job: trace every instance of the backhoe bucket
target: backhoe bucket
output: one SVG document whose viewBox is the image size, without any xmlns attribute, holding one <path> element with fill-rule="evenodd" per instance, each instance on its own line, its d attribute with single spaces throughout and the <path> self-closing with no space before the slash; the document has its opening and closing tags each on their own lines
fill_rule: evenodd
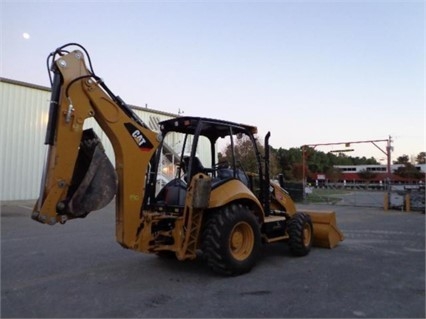
<svg viewBox="0 0 426 319">
<path fill-rule="evenodd" d="M 344 239 L 344 236 L 337 226 L 336 220 L 336 216 L 335 212 L 331 211 L 303 211 L 310 216 L 312 221 L 313 227 L 313 246 L 327 248 L 333 248 L 338 245 L 338 243 Z"/>
<path fill-rule="evenodd" d="M 84 131 L 81 143 L 75 170 L 70 188 L 68 194 L 69 200 L 65 211 L 75 217 L 83 217 L 92 211 L 101 209 L 111 201 L 115 195 L 117 190 L 117 176 L 114 168 L 106 155 L 103 147 L 99 139 L 96 135 L 93 130 L 89 129 Z"/>
</svg>

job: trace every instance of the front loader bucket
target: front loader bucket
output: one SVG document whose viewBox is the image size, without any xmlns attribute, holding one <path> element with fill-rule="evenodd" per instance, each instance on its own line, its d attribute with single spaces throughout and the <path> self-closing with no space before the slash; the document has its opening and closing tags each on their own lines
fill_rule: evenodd
<svg viewBox="0 0 426 319">
<path fill-rule="evenodd" d="M 338 243 L 344 239 L 344 236 L 337 226 L 336 220 L 336 216 L 335 212 L 331 211 L 303 211 L 310 216 L 312 221 L 313 227 L 313 245 L 317 247 L 329 248 L 333 248 L 338 245 Z"/>
</svg>

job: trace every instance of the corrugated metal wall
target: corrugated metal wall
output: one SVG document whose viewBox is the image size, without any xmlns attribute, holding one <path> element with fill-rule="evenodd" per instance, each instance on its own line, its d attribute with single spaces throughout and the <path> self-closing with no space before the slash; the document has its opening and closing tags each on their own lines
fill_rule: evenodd
<svg viewBox="0 0 426 319">
<path fill-rule="evenodd" d="M 35 199 L 39 191 L 41 173 L 43 165 L 44 139 L 47 117 L 47 110 L 50 97 L 50 92 L 43 90 L 2 82 L 0 84 L 0 99 L 1 155 L 1 187 L 0 191 L 1 195 L 0 200 Z"/>
<path fill-rule="evenodd" d="M 17 200 L 36 199 L 39 193 L 41 176 L 44 163 L 45 152 L 47 148 L 44 143 L 50 97 L 50 93 L 48 89 L 21 82 L 4 79 L 0 79 L 0 117 L 1 137 L 0 152 L 1 176 L 0 200 Z M 160 112 L 156 112 L 150 109 L 135 107 L 135 112 L 151 129 L 158 130 L 157 121 L 169 119 L 176 115 Z M 85 126 L 92 126 L 102 141 L 108 155 L 114 164 L 113 149 L 106 135 L 99 127 L 94 120 L 86 121 Z"/>
</svg>

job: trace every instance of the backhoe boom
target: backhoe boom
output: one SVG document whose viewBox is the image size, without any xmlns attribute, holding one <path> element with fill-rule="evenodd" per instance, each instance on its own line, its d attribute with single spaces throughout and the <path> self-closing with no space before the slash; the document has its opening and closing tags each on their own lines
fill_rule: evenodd
<svg viewBox="0 0 426 319">
<path fill-rule="evenodd" d="M 41 188 L 41 195 L 34 209 L 32 217 L 40 222 L 52 224 L 87 215 L 91 211 L 84 211 L 85 206 L 95 210 L 104 207 L 116 194 L 116 236 L 119 243 L 126 247 L 133 247 L 141 220 L 141 211 L 144 198 L 144 188 L 149 161 L 159 145 L 157 134 L 147 128 L 127 106 L 105 89 L 105 85 L 86 66 L 83 53 L 79 49 L 58 57 L 51 69 L 55 72 L 54 83 L 61 83 L 52 87 L 52 100 L 58 100 L 51 105 L 46 141 L 49 145 L 48 155 Z M 85 121 L 93 116 L 111 142 L 116 156 L 115 169 L 109 165 L 102 146 L 96 136 L 83 130 Z"/>
</svg>

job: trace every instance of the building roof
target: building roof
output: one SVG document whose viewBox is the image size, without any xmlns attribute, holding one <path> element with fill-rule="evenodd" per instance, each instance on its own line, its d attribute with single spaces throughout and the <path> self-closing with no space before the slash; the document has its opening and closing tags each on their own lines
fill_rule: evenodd
<svg viewBox="0 0 426 319">
<path fill-rule="evenodd" d="M 48 92 L 52 91 L 51 90 L 51 88 L 44 86 L 34 84 L 17 80 L 1 77 L 0 78 L 0 82 L 8 83 L 9 84 L 31 88 Z M 173 113 L 167 112 L 162 111 L 150 108 L 149 109 L 146 105 L 145 107 L 128 104 L 130 108 L 137 110 L 147 111 L 149 112 L 172 117 L 178 117 L 179 115 Z"/>
</svg>

